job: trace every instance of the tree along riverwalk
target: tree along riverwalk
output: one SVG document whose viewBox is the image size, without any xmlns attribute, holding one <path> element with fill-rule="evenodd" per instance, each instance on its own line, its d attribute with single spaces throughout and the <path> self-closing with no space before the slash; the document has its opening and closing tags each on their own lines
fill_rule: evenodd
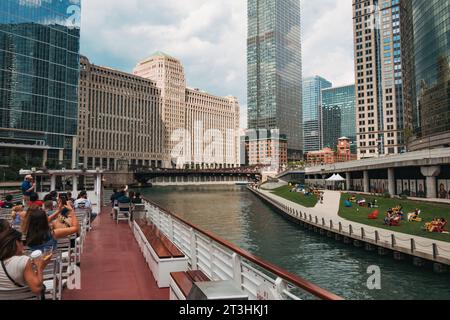
<svg viewBox="0 0 450 320">
<path fill-rule="evenodd" d="M 314 208 L 306 208 L 300 205 L 275 195 L 269 191 L 249 187 L 248 189 L 264 200 L 272 205 L 293 221 L 307 224 L 314 228 L 318 228 L 329 235 L 334 234 L 342 236 L 346 239 L 353 239 L 355 245 L 361 245 L 362 242 L 366 243 L 367 250 L 374 246 L 394 251 L 394 257 L 397 259 L 402 259 L 402 253 L 418 258 L 429 260 L 435 263 L 434 267 L 435 271 L 440 272 L 445 271 L 444 265 L 450 265 L 450 243 L 425 238 L 387 230 L 353 222 L 342 218 L 338 215 L 341 196 L 341 192 L 331 191 L 324 191 L 324 197 L 323 204 L 318 203 Z M 415 264 L 421 264 L 422 260 L 416 259 Z M 384 253 L 382 249 L 378 252 Z"/>
</svg>

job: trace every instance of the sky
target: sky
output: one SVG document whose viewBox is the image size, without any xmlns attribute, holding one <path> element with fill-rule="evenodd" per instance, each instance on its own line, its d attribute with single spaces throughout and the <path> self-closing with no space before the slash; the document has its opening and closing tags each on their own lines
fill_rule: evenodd
<svg viewBox="0 0 450 320">
<path fill-rule="evenodd" d="M 156 51 L 162 51 L 177 58 L 184 64 L 188 87 L 198 88 L 218 96 L 232 95 L 238 97 L 241 107 L 241 127 L 246 127 L 246 108 L 247 104 L 246 77 L 247 0 L 84 0 L 82 4 L 82 26 L 81 53 L 89 58 L 91 63 L 110 67 L 130 73 L 138 61 L 149 56 Z M 352 9 L 352 0 L 302 0 L 302 37 L 303 77 L 319 75 L 331 81 L 336 86 L 354 83 Z"/>
</svg>

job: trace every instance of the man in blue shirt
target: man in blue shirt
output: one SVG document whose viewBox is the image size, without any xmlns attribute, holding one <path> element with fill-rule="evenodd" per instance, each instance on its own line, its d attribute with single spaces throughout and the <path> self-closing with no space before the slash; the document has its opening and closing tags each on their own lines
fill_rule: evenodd
<svg viewBox="0 0 450 320">
<path fill-rule="evenodd" d="M 24 198 L 24 202 L 27 203 L 30 201 L 30 197 L 31 193 L 33 193 L 35 189 L 35 183 L 33 182 L 33 178 L 31 175 L 27 175 L 21 186 L 21 188 Z"/>
</svg>

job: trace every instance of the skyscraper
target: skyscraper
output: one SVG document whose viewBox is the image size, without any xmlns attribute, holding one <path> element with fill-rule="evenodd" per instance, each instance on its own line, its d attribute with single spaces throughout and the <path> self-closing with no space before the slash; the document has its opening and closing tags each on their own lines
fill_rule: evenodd
<svg viewBox="0 0 450 320">
<path fill-rule="evenodd" d="M 352 153 L 356 153 L 356 126 L 355 87 L 353 84 L 348 86 L 344 86 L 325 89 L 322 90 L 322 103 L 321 112 L 323 133 L 323 146 L 334 149 L 336 147 L 338 139 L 344 137 L 348 138 L 351 148 Z"/>
<path fill-rule="evenodd" d="M 332 83 L 323 78 L 318 76 L 314 76 L 303 79 L 303 130 L 304 152 L 316 151 L 320 150 L 323 146 L 320 111 L 321 101 L 321 90 L 332 87 Z"/>
<path fill-rule="evenodd" d="M 395 154 L 401 152 L 404 147 L 404 116 L 402 71 L 402 51 L 400 5 L 400 0 L 353 0 L 353 9 L 356 88 L 357 106 L 357 124 L 358 158 L 368 158 L 388 154 Z"/>
<path fill-rule="evenodd" d="M 50 165 L 60 164 L 68 168 L 76 165 L 77 98 L 79 75 L 80 1 L 81 0 L 48 0 L 44 1 L 26 0 L 1 0 L 0 6 L 0 154 L 2 164 L 14 159 L 24 166 L 39 166 L 48 161 Z"/>
<path fill-rule="evenodd" d="M 450 19 L 450 2 L 446 0 L 429 0 L 425 1 L 415 0 L 404 0 L 402 4 L 402 12 L 408 25 L 404 29 L 404 40 L 408 47 L 404 72 L 404 79 L 407 86 L 406 91 L 408 98 L 407 112 L 408 126 L 410 130 L 409 149 L 416 150 L 439 147 L 450 147 Z"/>
<path fill-rule="evenodd" d="M 302 71 L 300 21 L 300 0 L 248 0 L 248 30 L 247 49 L 248 77 L 248 129 L 279 129 L 282 136 L 286 136 L 288 143 L 288 155 L 290 160 L 300 159 L 303 147 L 302 128 L 302 111 L 301 107 L 302 101 Z"/>
</svg>

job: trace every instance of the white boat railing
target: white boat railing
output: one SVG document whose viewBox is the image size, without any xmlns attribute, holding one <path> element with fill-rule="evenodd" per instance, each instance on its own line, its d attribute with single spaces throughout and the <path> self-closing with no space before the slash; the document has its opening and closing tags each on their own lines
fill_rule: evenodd
<svg viewBox="0 0 450 320">
<path fill-rule="evenodd" d="M 297 300 L 313 298 L 331 300 L 340 300 L 341 298 L 301 278 L 263 260 L 214 235 L 195 226 L 149 200 L 145 199 L 146 218 L 158 227 L 188 258 L 188 264 L 191 270 L 202 270 L 212 281 L 232 280 L 246 292 L 251 300 L 264 299 L 269 300 Z"/>
</svg>

